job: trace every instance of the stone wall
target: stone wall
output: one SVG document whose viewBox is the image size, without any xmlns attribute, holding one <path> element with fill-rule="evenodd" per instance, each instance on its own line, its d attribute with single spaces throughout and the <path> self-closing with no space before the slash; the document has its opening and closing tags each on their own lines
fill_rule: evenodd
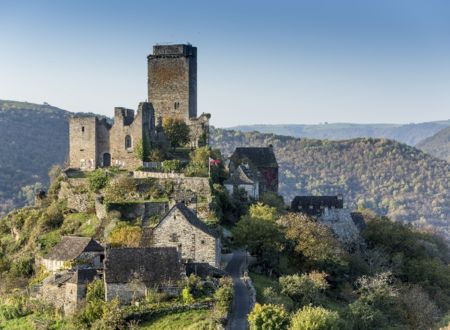
<svg viewBox="0 0 450 330">
<path fill-rule="evenodd" d="M 96 153 L 96 140 L 97 136 L 96 121 L 97 121 L 96 117 L 72 117 L 69 121 L 69 134 L 70 138 L 69 149 L 69 167 L 74 168 L 80 168 L 84 170 L 91 170 L 95 168 L 97 160 Z"/>
<path fill-rule="evenodd" d="M 93 199 L 89 190 L 87 186 L 87 179 L 80 178 L 76 179 L 69 179 L 61 182 L 61 187 L 58 194 L 58 199 L 61 200 L 67 199 L 67 206 L 69 209 L 73 209 L 79 212 L 87 212 L 95 207 Z"/>
<path fill-rule="evenodd" d="M 360 234 L 358 229 L 354 223 L 351 217 L 351 213 L 349 209 L 325 208 L 320 218 L 320 222 L 330 227 L 340 241 L 349 246 L 357 243 L 360 238 Z"/>
<path fill-rule="evenodd" d="M 116 298 L 120 300 L 121 304 L 128 304 L 134 300 L 138 300 L 144 298 L 146 295 L 147 289 L 145 284 L 137 282 L 131 283 L 105 283 L 105 297 L 106 301 L 110 301 Z"/>
<path fill-rule="evenodd" d="M 174 189 L 181 191 L 186 191 L 190 190 L 199 195 L 204 196 L 211 196 L 211 190 L 209 182 L 209 178 L 203 177 L 187 177 L 183 174 L 177 173 L 165 173 L 155 172 L 133 171 L 133 177 L 138 179 L 147 178 L 153 178 L 158 179 L 161 181 L 168 181 L 173 182 L 175 186 Z"/>
<path fill-rule="evenodd" d="M 189 119 L 197 116 L 197 48 L 189 45 L 171 45 L 169 46 L 154 46 L 152 54 L 148 56 L 148 98 L 152 103 L 155 109 L 156 122 L 168 117 L 177 118 L 187 122 Z"/>
<path fill-rule="evenodd" d="M 214 267 L 220 267 L 220 239 L 212 236 L 204 232 L 187 221 L 177 208 L 167 216 L 153 231 L 153 237 L 152 245 L 158 247 L 175 247 L 180 249 L 182 260 L 202 263 L 204 262 L 208 263 Z"/>
</svg>

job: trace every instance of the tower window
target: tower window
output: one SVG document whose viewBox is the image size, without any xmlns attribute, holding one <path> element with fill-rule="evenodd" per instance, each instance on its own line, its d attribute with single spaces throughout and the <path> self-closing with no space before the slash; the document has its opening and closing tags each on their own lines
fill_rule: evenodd
<svg viewBox="0 0 450 330">
<path fill-rule="evenodd" d="M 85 131 L 85 127 L 83 125 L 81 128 L 82 133 L 86 132 Z"/>
<path fill-rule="evenodd" d="M 125 149 L 128 149 L 132 147 L 132 140 L 130 135 L 126 135 L 125 140 Z"/>
<path fill-rule="evenodd" d="M 175 102 L 174 105 L 174 109 L 178 109 L 180 104 L 178 103 L 180 102 Z"/>
</svg>

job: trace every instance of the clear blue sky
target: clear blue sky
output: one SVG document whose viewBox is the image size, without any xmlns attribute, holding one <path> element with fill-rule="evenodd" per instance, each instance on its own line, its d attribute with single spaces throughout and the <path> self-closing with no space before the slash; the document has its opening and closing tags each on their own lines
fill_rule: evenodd
<svg viewBox="0 0 450 330">
<path fill-rule="evenodd" d="M 146 57 L 155 43 L 169 42 L 174 43 L 189 42 L 198 47 L 198 84 L 199 112 L 211 112 L 213 124 L 220 127 L 256 123 L 379 122 L 420 122 L 450 118 L 450 0 L 379 0 L 245 1 L 234 0 L 220 1 L 170 1 L 116 1 L 112 0 L 40 1 L 0 0 L 0 98 L 41 103 L 45 102 L 73 111 L 90 111 L 112 116 L 114 106 L 136 107 L 138 102 L 146 99 Z"/>
</svg>

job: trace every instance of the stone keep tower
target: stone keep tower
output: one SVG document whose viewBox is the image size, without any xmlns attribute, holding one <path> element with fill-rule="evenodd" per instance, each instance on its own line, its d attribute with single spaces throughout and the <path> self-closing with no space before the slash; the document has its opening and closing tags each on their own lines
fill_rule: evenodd
<svg viewBox="0 0 450 330">
<path fill-rule="evenodd" d="M 162 119 L 170 117 L 180 119 L 188 123 L 191 118 L 197 118 L 197 48 L 190 45 L 179 44 L 177 45 L 157 45 L 153 47 L 153 53 L 147 57 L 148 61 L 148 99 L 152 104 L 155 110 L 156 123 L 160 123 Z"/>
</svg>

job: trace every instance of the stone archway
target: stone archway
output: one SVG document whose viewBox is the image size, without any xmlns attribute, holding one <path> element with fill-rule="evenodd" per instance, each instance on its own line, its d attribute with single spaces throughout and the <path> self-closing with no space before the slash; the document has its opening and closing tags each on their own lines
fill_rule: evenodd
<svg viewBox="0 0 450 330">
<path fill-rule="evenodd" d="M 110 153 L 104 153 L 103 156 L 103 167 L 107 167 L 111 166 L 111 157 Z"/>
</svg>

